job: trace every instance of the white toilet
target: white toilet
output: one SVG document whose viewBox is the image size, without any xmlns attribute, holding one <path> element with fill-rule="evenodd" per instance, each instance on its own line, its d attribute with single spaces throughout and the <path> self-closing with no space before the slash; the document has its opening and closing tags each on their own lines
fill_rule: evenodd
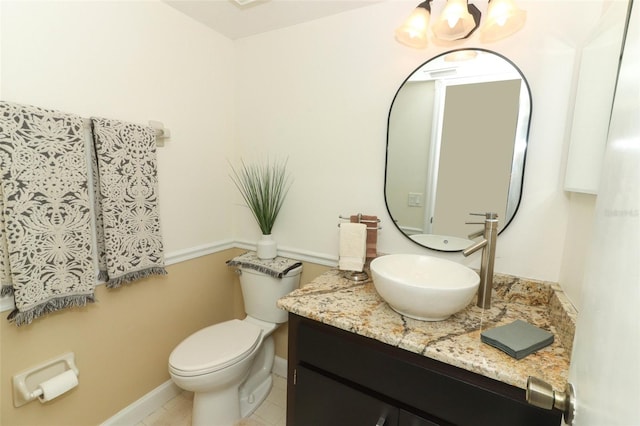
<svg viewBox="0 0 640 426">
<path fill-rule="evenodd" d="M 242 292 L 247 316 L 242 320 L 232 320 L 210 326 L 198 331 L 185 339 L 173 350 L 169 358 L 169 372 L 174 383 L 182 389 L 194 392 L 192 426 L 223 426 L 232 425 L 240 418 L 249 416 L 266 397 L 272 386 L 271 372 L 274 360 L 274 345 L 272 333 L 279 325 L 287 321 L 287 312 L 276 307 L 277 300 L 298 287 L 302 266 L 298 266 L 279 278 L 274 278 L 266 274 L 245 268 L 239 268 Z"/>
</svg>

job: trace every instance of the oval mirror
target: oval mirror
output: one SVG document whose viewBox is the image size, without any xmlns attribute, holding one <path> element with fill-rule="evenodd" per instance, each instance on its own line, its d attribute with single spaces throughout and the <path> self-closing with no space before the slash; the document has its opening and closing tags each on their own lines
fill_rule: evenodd
<svg viewBox="0 0 640 426">
<path fill-rule="evenodd" d="M 483 218 L 469 214 L 493 212 L 498 213 L 499 231 L 504 230 L 514 217 L 520 202 L 531 111 L 531 97 L 529 87 L 521 71 L 510 61 L 497 53 L 481 49 L 464 49 L 446 52 L 426 62 L 409 75 L 396 93 L 389 112 L 385 177 L 385 198 L 388 211 L 398 229 L 414 242 L 428 248 L 444 251 L 459 251 L 472 244 L 468 236 L 483 228 L 466 222 L 482 222 Z"/>
</svg>

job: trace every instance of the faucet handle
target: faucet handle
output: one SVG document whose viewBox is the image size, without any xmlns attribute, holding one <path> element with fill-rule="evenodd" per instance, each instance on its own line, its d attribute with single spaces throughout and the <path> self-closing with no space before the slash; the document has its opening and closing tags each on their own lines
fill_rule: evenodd
<svg viewBox="0 0 640 426">
<path fill-rule="evenodd" d="M 477 242 L 463 250 L 462 253 L 465 257 L 467 257 L 480 249 L 485 247 L 488 243 L 488 240 L 484 239 L 478 242 Z"/>
<path fill-rule="evenodd" d="M 469 215 L 478 216 L 484 216 L 486 220 L 487 219 L 492 219 L 494 220 L 498 218 L 498 214 L 494 212 L 488 212 L 484 213 L 469 213 Z"/>
<path fill-rule="evenodd" d="M 469 240 L 470 239 L 473 239 L 478 237 L 484 235 L 484 229 L 482 229 L 480 230 L 475 232 L 468 235 Z"/>
</svg>

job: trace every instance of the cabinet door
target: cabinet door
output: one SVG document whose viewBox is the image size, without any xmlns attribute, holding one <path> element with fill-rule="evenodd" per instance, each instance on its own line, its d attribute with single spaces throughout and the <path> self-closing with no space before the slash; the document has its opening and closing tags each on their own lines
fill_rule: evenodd
<svg viewBox="0 0 640 426">
<path fill-rule="evenodd" d="M 288 348 L 295 348 L 295 353 L 289 355 L 291 366 L 302 365 L 347 384 L 351 387 L 414 412 L 423 414 L 437 424 L 464 426 L 558 426 L 561 422 L 561 414 L 559 410 L 549 411 L 526 404 L 524 390 L 397 348 L 342 330 L 313 321 L 294 317 L 289 323 L 289 330 L 295 337 L 290 339 Z M 296 392 L 290 392 L 293 397 L 290 407 L 297 407 Z M 296 423 L 297 426 L 310 426 L 304 423 Z M 345 423 L 334 423 L 339 426 Z"/>
<path fill-rule="evenodd" d="M 399 426 L 440 426 L 440 424 L 415 415 L 404 410 L 400 410 L 399 417 Z"/>
<path fill-rule="evenodd" d="M 302 366 L 297 367 L 295 390 L 296 398 L 294 426 L 398 426 L 398 409 L 358 390 Z"/>
</svg>

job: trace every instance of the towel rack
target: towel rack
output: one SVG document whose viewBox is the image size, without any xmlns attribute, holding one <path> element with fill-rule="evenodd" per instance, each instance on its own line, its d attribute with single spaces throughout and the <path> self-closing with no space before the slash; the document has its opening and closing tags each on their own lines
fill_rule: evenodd
<svg viewBox="0 0 640 426">
<path fill-rule="evenodd" d="M 156 138 L 156 143 L 158 147 L 163 147 L 165 139 L 170 138 L 170 130 L 165 128 L 162 122 L 150 120 L 148 125 L 153 128 L 155 132 Z"/>
<path fill-rule="evenodd" d="M 359 213 L 357 214 L 358 220 L 357 224 L 358 223 L 366 223 L 364 224 L 373 223 L 380 223 L 381 219 L 371 220 L 362 219 L 363 214 Z M 380 230 L 383 228 L 380 226 L 367 226 L 368 231 L 369 230 Z M 339 215 L 339 219 L 342 220 L 350 221 L 352 219 L 349 217 L 345 217 L 341 215 Z M 338 224 L 339 228 L 340 224 Z"/>
<path fill-rule="evenodd" d="M 159 147 L 163 147 L 165 144 L 165 139 L 170 138 L 170 130 L 165 128 L 162 122 L 150 120 L 148 123 L 149 126 L 154 129 L 155 134 L 156 138 L 156 145 Z M 91 118 L 82 118 L 83 124 L 89 132 L 91 128 Z"/>
</svg>

